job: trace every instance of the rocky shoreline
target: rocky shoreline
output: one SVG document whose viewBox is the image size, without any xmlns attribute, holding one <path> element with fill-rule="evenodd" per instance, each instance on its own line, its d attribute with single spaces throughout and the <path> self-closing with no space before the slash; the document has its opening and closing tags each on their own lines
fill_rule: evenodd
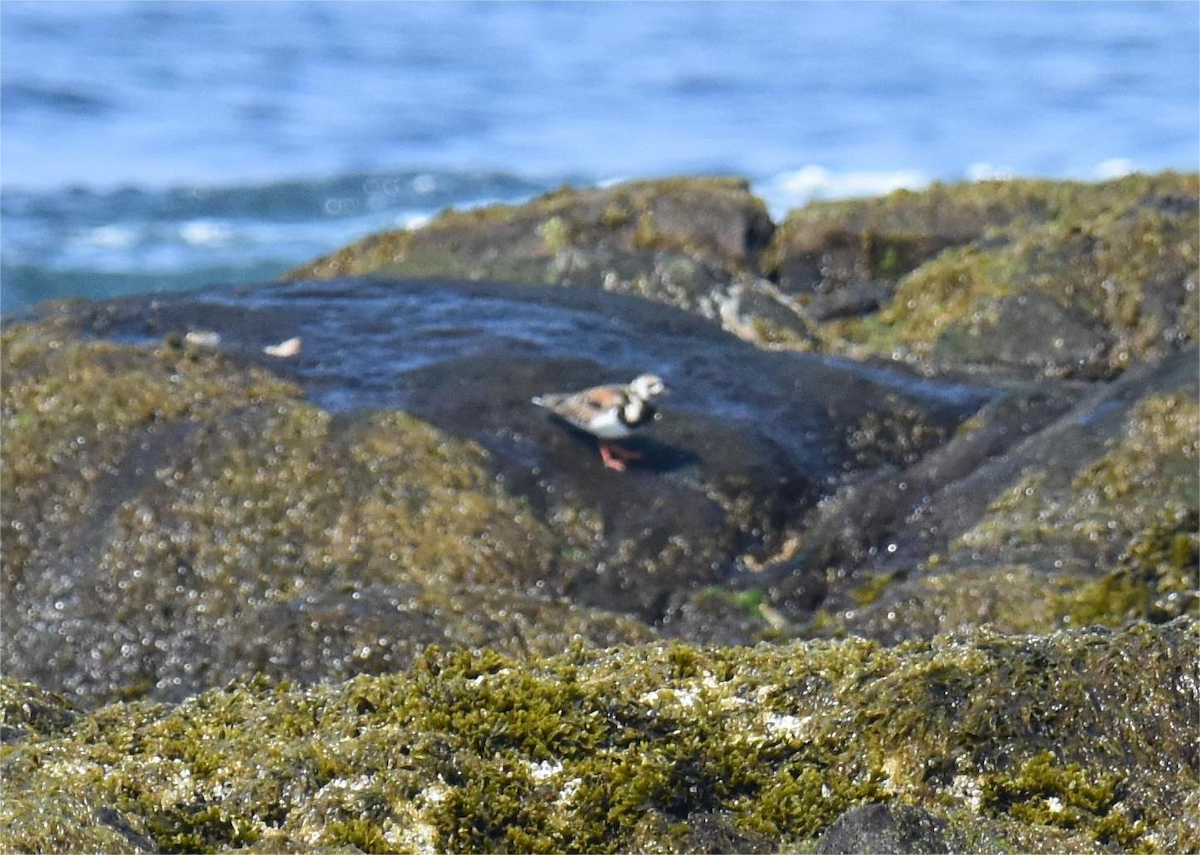
<svg viewBox="0 0 1200 855">
<path fill-rule="evenodd" d="M 1197 656 L 1200 178 L 1168 173 L 1095 184 L 1023 180 L 949 185 L 877 199 L 809 204 L 776 225 L 740 179 L 671 179 L 553 193 L 525 204 L 446 213 L 420 229 L 373 235 L 264 286 L 42 305 L 3 326 L 3 706 L 3 851 L 857 851 L 1198 851 Z M 632 444 L 645 459 L 622 475 L 601 468 L 592 441 L 564 430 L 528 404 L 540 392 L 629 379 L 644 369 L 662 374 L 674 391 L 660 422 Z M 273 357 L 263 348 L 295 336 L 298 353 Z"/>
</svg>

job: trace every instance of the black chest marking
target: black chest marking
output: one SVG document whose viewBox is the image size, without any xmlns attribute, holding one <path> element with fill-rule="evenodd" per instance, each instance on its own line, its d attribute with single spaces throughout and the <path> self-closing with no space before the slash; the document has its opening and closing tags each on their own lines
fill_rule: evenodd
<svg viewBox="0 0 1200 855">
<path fill-rule="evenodd" d="M 653 419 L 656 409 L 648 402 L 638 397 L 630 397 L 618 411 L 619 420 L 628 427 L 633 428 L 645 424 Z"/>
</svg>

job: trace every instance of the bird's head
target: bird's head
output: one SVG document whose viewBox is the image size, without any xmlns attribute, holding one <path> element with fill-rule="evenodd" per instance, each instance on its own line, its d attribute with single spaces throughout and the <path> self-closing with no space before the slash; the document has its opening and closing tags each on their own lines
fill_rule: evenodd
<svg viewBox="0 0 1200 855">
<path fill-rule="evenodd" d="M 667 394 L 667 390 L 661 378 L 653 374 L 644 374 L 635 378 L 629 385 L 630 392 L 635 396 L 641 399 L 646 400 L 658 395 Z"/>
</svg>

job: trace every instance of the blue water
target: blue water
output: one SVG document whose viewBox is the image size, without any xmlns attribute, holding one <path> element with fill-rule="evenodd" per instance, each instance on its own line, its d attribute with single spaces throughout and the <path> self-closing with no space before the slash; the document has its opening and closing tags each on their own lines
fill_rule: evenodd
<svg viewBox="0 0 1200 855">
<path fill-rule="evenodd" d="M 525 198 L 563 183 L 597 183 L 635 176 L 715 172 L 744 174 L 778 214 L 810 198 L 866 194 L 939 181 L 1007 174 L 1097 179 L 1134 170 L 1195 169 L 1200 165 L 1200 3 L 618 3 L 53 3 L 4 1 L 0 10 L 0 310 L 50 297 L 111 294 L 265 279 L 372 230 L 420 222 L 442 208 Z"/>
</svg>

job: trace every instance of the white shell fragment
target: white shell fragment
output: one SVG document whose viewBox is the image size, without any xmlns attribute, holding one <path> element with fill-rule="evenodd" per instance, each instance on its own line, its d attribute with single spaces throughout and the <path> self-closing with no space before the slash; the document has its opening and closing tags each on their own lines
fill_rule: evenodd
<svg viewBox="0 0 1200 855">
<path fill-rule="evenodd" d="M 293 337 L 277 344 L 264 347 L 263 351 L 268 355 L 279 358 L 287 358 L 295 356 L 301 351 L 302 345 L 302 339 L 299 337 Z"/>
</svg>

